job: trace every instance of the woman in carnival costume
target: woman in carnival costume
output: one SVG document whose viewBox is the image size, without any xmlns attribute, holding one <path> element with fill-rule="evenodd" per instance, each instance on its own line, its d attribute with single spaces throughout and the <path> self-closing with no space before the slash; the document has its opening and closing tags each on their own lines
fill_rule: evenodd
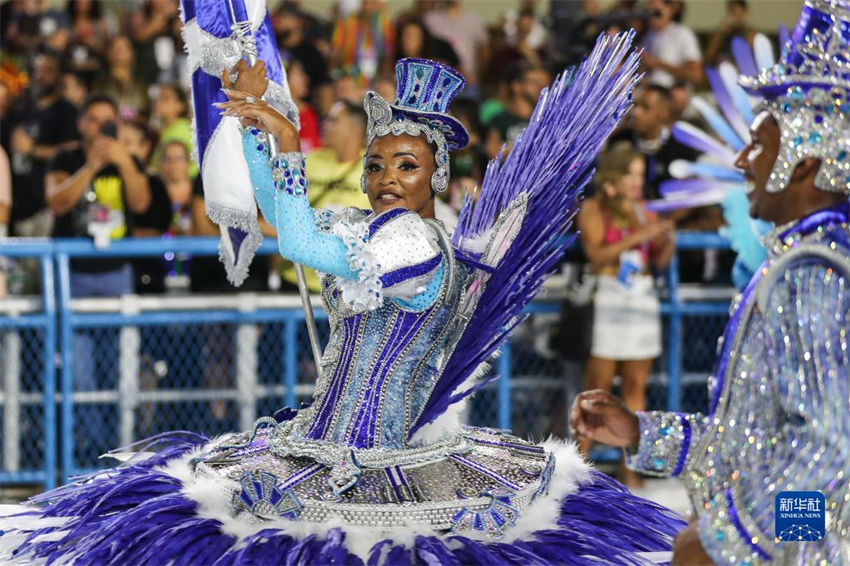
<svg viewBox="0 0 850 566">
<path fill-rule="evenodd" d="M 478 196 L 467 200 L 453 237 L 434 218 L 434 193 L 447 189 L 450 151 L 466 145 L 467 131 L 445 110 L 465 81 L 455 70 L 429 60 L 402 59 L 396 69 L 398 99 L 392 105 L 374 92 L 367 93 L 368 141 L 363 184 L 373 211 L 349 209 L 340 214 L 310 209 L 296 129 L 269 105 L 246 93 L 229 92 L 224 114 L 242 119 L 245 152 L 258 202 L 266 219 L 277 227 L 281 254 L 324 273 L 322 294 L 332 327 L 312 405 L 297 411 L 285 409 L 258 421 L 251 431 L 210 440 L 187 432 L 154 439 L 126 464 L 41 495 L 4 521 L 0 552 L 18 559 L 84 563 L 519 564 L 647 563 L 648 553 L 670 551 L 672 536 L 684 526 L 680 518 L 668 510 L 638 498 L 582 461 L 573 445 L 550 441 L 536 446 L 501 430 L 460 426 L 458 416 L 463 399 L 490 381 L 484 363 L 496 352 L 568 244 L 566 236 L 599 147 L 629 107 L 639 56 L 629 52 L 632 34 L 602 38 L 578 69 L 559 78 L 541 98 L 529 127 L 507 157 L 490 165 Z M 275 135 L 282 153 L 270 156 L 268 135 Z"/>
</svg>

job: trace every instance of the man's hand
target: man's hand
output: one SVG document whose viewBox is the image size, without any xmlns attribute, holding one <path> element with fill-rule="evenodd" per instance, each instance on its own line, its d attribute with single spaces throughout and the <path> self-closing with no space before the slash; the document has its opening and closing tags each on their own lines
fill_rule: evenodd
<svg viewBox="0 0 850 566">
<path fill-rule="evenodd" d="M 673 549 L 672 566 L 711 566 L 714 564 L 712 560 L 705 551 L 698 536 L 698 523 L 692 522 L 687 528 L 678 534 L 674 540 Z"/>
<path fill-rule="evenodd" d="M 244 92 L 258 98 L 262 98 L 266 91 L 268 86 L 268 79 L 266 75 L 266 70 L 264 62 L 260 60 L 251 68 L 244 59 L 240 59 L 238 63 L 229 71 L 225 70 L 222 74 L 221 79 L 223 88 L 233 90 Z M 229 73 L 237 73 L 237 78 L 235 83 L 231 83 Z"/>
<path fill-rule="evenodd" d="M 26 133 L 24 129 L 20 127 L 17 127 L 13 130 L 10 142 L 11 142 L 11 147 L 14 152 L 25 155 L 31 155 L 35 150 L 36 144 L 34 139 Z"/>
<path fill-rule="evenodd" d="M 106 143 L 107 161 L 119 167 L 120 167 L 132 162 L 132 158 L 128 150 L 114 138 L 105 137 Z"/>
<path fill-rule="evenodd" d="M 574 437 L 581 439 L 588 439 L 619 447 L 637 446 L 639 439 L 639 428 L 637 416 L 626 407 L 623 401 L 607 392 L 602 390 L 593 390 L 579 393 L 570 410 L 569 418 L 571 431 Z"/>
<path fill-rule="evenodd" d="M 653 70 L 658 67 L 659 61 L 657 57 L 650 53 L 645 50 L 641 56 L 643 66 L 649 70 Z"/>
<path fill-rule="evenodd" d="M 110 139 L 105 137 L 101 137 L 96 139 L 87 152 L 86 157 L 86 164 L 95 172 L 99 171 L 104 168 L 109 161 L 110 143 Z"/>
</svg>

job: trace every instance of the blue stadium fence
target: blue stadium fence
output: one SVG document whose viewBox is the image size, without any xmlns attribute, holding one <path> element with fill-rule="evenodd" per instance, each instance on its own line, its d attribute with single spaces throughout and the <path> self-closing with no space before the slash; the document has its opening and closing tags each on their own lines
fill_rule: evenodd
<svg viewBox="0 0 850 566">
<path fill-rule="evenodd" d="M 283 406 L 297 407 L 311 398 L 315 373 L 299 299 L 293 295 L 237 292 L 226 295 L 133 295 L 111 298 L 71 298 L 70 265 L 72 258 L 134 258 L 181 254 L 196 257 L 218 255 L 218 240 L 213 238 L 141 239 L 114 242 L 107 248 L 96 248 L 90 240 L 6 240 L 0 243 L 0 256 L 38 262 L 42 295 L 0 299 L 0 347 L 2 434 L 0 484 L 40 484 L 48 490 L 57 483 L 107 465 L 100 455 L 111 449 L 166 430 L 189 429 L 213 434 L 249 428 L 255 418 Z M 515 430 L 519 434 L 539 438 L 553 431 L 563 433 L 566 407 L 581 385 L 581 365 L 565 364 L 538 346 L 540 328 L 557 319 L 561 298 L 545 294 L 529 306 L 529 332 L 518 332 L 504 348 L 494 367 L 502 378 L 474 398 L 466 416 L 471 423 Z M 713 364 L 714 346 L 727 317 L 730 293 L 688 295 L 678 281 L 676 256 L 667 271 L 667 291 L 662 300 L 665 349 L 650 382 L 649 405 L 655 408 L 698 410 L 704 405 L 705 380 Z M 677 249 L 728 249 L 728 242 L 715 234 L 684 233 L 677 239 Z M 327 319 L 317 300 L 313 301 L 322 336 L 327 339 Z M 257 254 L 272 255 L 277 252 L 274 241 L 265 241 Z"/>
</svg>

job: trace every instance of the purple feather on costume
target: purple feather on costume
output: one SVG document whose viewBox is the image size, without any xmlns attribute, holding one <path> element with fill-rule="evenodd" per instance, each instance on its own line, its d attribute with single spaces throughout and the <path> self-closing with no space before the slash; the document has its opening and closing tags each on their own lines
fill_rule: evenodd
<svg viewBox="0 0 850 566">
<path fill-rule="evenodd" d="M 744 38 L 737 36 L 732 39 L 732 54 L 741 73 L 750 76 L 757 76 L 759 71 L 754 58 L 752 49 Z"/>
<path fill-rule="evenodd" d="M 662 182 L 660 186 L 659 191 L 662 197 L 677 196 L 686 193 L 696 193 L 714 189 L 731 189 L 740 187 L 742 183 L 733 181 L 727 182 L 711 179 L 689 179 L 685 180 L 670 180 Z"/>
<path fill-rule="evenodd" d="M 788 42 L 790 37 L 788 28 L 784 24 L 780 24 L 778 30 L 778 38 L 780 51 L 784 51 L 785 47 Z"/>
<path fill-rule="evenodd" d="M 629 50 L 634 34 L 630 32 L 613 37 L 602 34 L 590 55 L 575 69 L 557 78 L 549 89 L 543 91 L 527 128 L 519 137 L 502 163 L 502 154 L 488 165 L 478 200 L 469 196 L 465 201 L 453 239 L 454 246 L 463 250 L 465 241 L 482 235 L 493 227 L 496 220 L 523 192 L 527 195 L 527 210 L 518 233 L 487 282 L 476 309 L 422 412 L 411 429 L 411 434 L 443 413 L 450 405 L 475 391 L 475 386 L 462 393 L 454 393 L 500 346 L 510 332 L 522 319 L 521 311 L 537 292 L 574 237 L 566 237 L 578 208 L 582 193 L 592 176 L 592 165 L 605 140 L 631 105 L 631 94 L 638 80 L 639 55 Z"/>
<path fill-rule="evenodd" d="M 691 124 L 686 122 L 678 122 L 672 133 L 675 140 L 701 152 L 716 156 L 725 163 L 730 163 L 734 162 L 735 155 L 729 148 Z"/>
<path fill-rule="evenodd" d="M 739 112 L 735 104 L 717 70 L 708 66 L 705 70 L 707 80 L 715 97 L 715 99 L 723 114 L 739 135 L 748 140 L 749 123 L 744 115 Z"/>
<path fill-rule="evenodd" d="M 241 538 L 223 532 L 221 521 L 198 517 L 198 504 L 181 493 L 182 482 L 157 468 L 203 443 L 199 435 L 196 441 L 176 437 L 164 452 L 139 463 L 126 465 L 39 496 L 41 509 L 35 508 L 26 516 L 67 517 L 65 525 L 34 531 L 16 552 L 18 558 L 82 564 L 131 564 L 220 565 L 282 563 L 291 566 L 319 564 L 362 566 L 365 562 L 348 550 L 343 529 L 331 529 L 325 536 L 311 535 L 299 539 L 271 526 Z M 671 511 L 630 494 L 623 486 L 595 470 L 579 490 L 563 498 L 557 524 L 510 543 L 479 541 L 453 534 L 416 536 L 411 548 L 385 540 L 371 547 L 367 564 L 450 566 L 464 564 L 555 564 L 596 565 L 600 563 L 643 564 L 637 553 L 668 551 L 673 537 L 686 523 Z M 58 540 L 35 539 L 60 529 L 66 534 Z M 156 443 L 165 444 L 169 439 L 161 438 Z"/>
</svg>

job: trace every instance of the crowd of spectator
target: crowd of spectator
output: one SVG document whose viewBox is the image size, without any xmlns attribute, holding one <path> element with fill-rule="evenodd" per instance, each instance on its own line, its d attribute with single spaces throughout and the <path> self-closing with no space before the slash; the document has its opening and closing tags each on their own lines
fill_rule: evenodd
<svg viewBox="0 0 850 566">
<path fill-rule="evenodd" d="M 300 1 L 270 2 L 272 24 L 301 120 L 302 147 L 308 150 L 307 169 L 313 203 L 320 206 L 367 206 L 360 191 L 365 115 L 360 106 L 366 88 L 394 99 L 393 65 L 401 57 L 428 57 L 458 67 L 470 82 L 451 110 L 470 131 L 471 146 L 453 156 L 451 186 L 440 206 L 448 223 L 465 190 L 481 181 L 487 161 L 496 157 L 504 145 L 507 151 L 526 125 L 541 91 L 562 68 L 580 59 L 599 31 L 635 28 L 645 49 L 643 60 L 647 78 L 616 140 L 627 142 L 644 158 L 644 198 L 655 198 L 673 160 L 698 156 L 669 135 L 674 121 L 690 117 L 689 97 L 704 85 L 703 54 L 696 34 L 681 22 L 686 5 L 682 0 L 620 0 L 603 11 L 596 0 L 574 0 L 569 10 L 522 0 L 490 26 L 459 0 L 418 0 L 399 13 L 390 2 L 379 0 L 341 1 L 324 20 L 307 11 Z M 0 236 L 35 237 L 91 237 L 100 243 L 119 238 L 218 234 L 204 214 L 202 186 L 194 154 L 189 90 L 178 0 L 96 1 L 11 0 L 0 5 L 3 62 L 0 71 L 0 146 Z M 97 275 L 97 293 L 225 290 L 223 269 L 213 261 L 172 257 L 168 260 L 75 262 L 76 292 L 86 294 L 85 277 Z M 705 60 L 715 63 L 729 55 L 731 37 L 739 34 L 752 41 L 745 0 L 729 0 L 724 24 L 706 40 Z M 253 268 L 251 286 L 264 289 L 270 280 L 290 289 L 294 281 L 291 266 L 276 260 L 272 265 Z M 717 215 L 687 212 L 674 218 L 678 227 L 713 228 L 719 221 Z M 14 292 L 37 292 L 37 276 L 20 263 Z M 695 279 L 711 278 L 700 265 L 695 266 Z"/>
</svg>

